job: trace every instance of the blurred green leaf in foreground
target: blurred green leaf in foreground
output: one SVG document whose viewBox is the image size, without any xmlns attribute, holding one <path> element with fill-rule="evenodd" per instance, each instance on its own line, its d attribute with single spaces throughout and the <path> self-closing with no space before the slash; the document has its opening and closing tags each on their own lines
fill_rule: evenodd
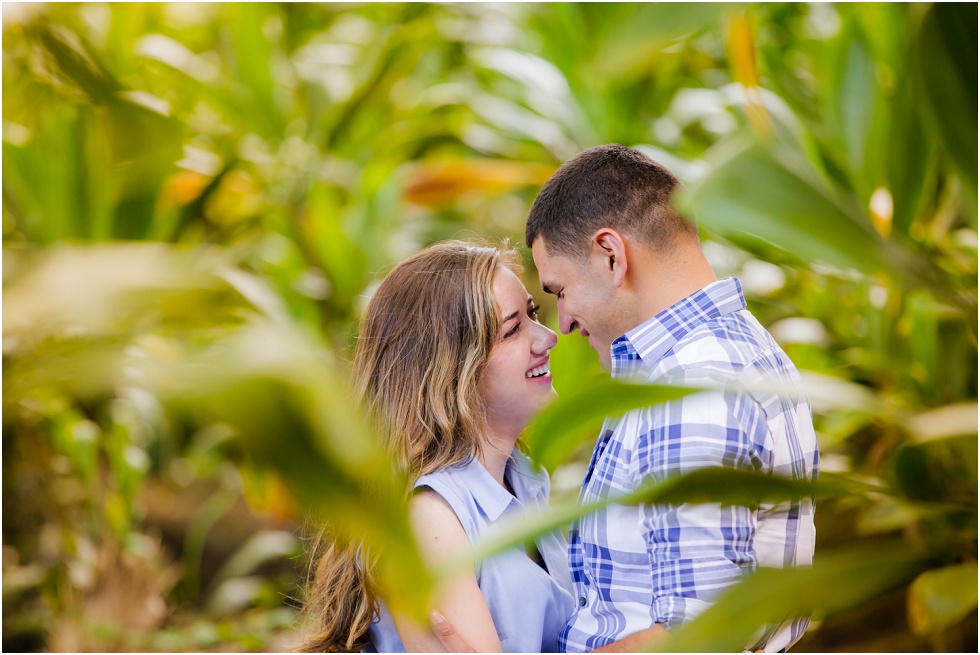
<svg viewBox="0 0 980 655">
<path fill-rule="evenodd" d="M 415 612 L 443 573 L 419 567 L 402 509 L 402 478 L 381 453 L 372 429 L 348 402 L 347 362 L 359 315 L 375 281 L 396 262 L 433 241 L 453 237 L 522 240 L 524 217 L 537 188 L 564 159 L 589 146 L 613 141 L 637 147 L 672 169 L 688 186 L 682 202 L 699 220 L 705 250 L 719 276 L 739 275 L 751 309 L 802 370 L 820 442 L 824 474 L 812 490 L 706 470 L 621 502 L 671 498 L 702 502 L 740 502 L 817 493 L 818 551 L 813 569 L 755 572 L 664 646 L 674 650 L 738 650 L 757 628 L 790 612 L 813 612 L 816 619 L 797 648 L 806 651 L 976 651 L 977 461 L 977 10 L 975 4 L 633 4 L 629 3 L 435 4 L 72 3 L 3 5 L 3 641 L 5 650 L 287 650 L 298 641 L 306 530 L 327 523 L 339 538 L 365 538 L 385 553 L 387 597 Z M 476 556 L 513 546 L 586 510 L 571 503 L 603 416 L 691 390 L 619 386 L 599 377 L 595 355 L 576 336 L 563 336 L 552 360 L 560 400 L 526 434 L 527 449 L 553 473 L 555 510 L 477 546 Z M 524 282 L 538 296 L 531 264 Z M 736 620 L 750 608 L 756 626 Z M 556 322 L 547 302 L 542 320 Z"/>
</svg>

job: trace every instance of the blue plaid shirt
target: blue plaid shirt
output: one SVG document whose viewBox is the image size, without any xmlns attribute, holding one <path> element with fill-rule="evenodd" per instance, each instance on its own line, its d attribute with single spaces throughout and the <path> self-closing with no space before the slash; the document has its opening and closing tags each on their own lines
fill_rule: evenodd
<svg viewBox="0 0 980 655">
<path fill-rule="evenodd" d="M 708 466 L 727 466 L 810 480 L 818 474 L 818 451 L 809 408 L 798 372 L 781 348 L 747 309 L 738 279 L 730 278 L 710 284 L 612 342 L 612 377 L 705 386 L 736 381 L 744 390 L 756 383 L 760 391 L 706 391 L 656 406 L 631 411 L 617 420 L 607 420 L 596 446 L 579 498 L 583 503 L 634 489 L 648 477 L 656 480 Z M 783 567 L 812 564 L 814 544 L 813 503 L 809 500 L 752 508 L 714 505 L 646 505 L 630 507 L 614 505 L 577 521 L 569 533 L 569 561 L 578 606 L 560 636 L 559 648 L 568 652 L 593 650 L 658 623 L 672 631 L 704 610 L 720 593 L 758 566 Z M 767 627 L 749 647 L 777 651 L 796 643 L 808 624 L 806 617 Z"/>
</svg>

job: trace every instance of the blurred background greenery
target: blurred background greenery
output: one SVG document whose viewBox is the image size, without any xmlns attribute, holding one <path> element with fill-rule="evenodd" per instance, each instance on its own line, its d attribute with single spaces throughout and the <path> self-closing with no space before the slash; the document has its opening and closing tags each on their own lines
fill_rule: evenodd
<svg viewBox="0 0 980 655">
<path fill-rule="evenodd" d="M 399 501 L 399 475 L 378 453 L 370 426 L 349 407 L 345 379 L 358 317 L 375 281 L 397 261 L 432 242 L 453 237 L 522 240 L 524 217 L 537 189 L 563 160 L 592 145 L 615 142 L 638 147 L 673 170 L 688 186 L 684 203 L 700 220 L 705 249 L 719 276 L 739 275 L 751 308 L 805 373 L 828 480 L 840 482 L 819 501 L 817 566 L 807 575 L 761 578 L 733 595 L 740 607 L 812 610 L 817 618 L 797 651 L 975 651 L 977 647 L 977 4 L 972 4 L 55 4 L 3 5 L 3 650 L 283 650 L 294 646 L 304 570 L 304 523 L 322 521 L 385 546 L 390 562 L 385 580 L 393 601 L 419 607 L 433 578 L 417 564 Z M 602 405 L 563 423 L 556 405 L 546 433 L 528 433 L 529 450 L 553 471 L 556 501 L 575 497 Z M 553 359 L 556 385 L 566 404 L 601 389 L 594 353 L 576 338 L 562 338 Z M 734 626 L 722 602 L 684 648 L 739 647 L 709 640 Z M 527 287 L 539 296 L 533 264 L 528 260 Z"/>
</svg>

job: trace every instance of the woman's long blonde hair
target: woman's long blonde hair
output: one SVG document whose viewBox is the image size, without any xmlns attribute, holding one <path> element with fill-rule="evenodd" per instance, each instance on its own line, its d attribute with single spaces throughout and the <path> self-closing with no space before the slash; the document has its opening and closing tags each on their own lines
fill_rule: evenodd
<svg viewBox="0 0 980 655">
<path fill-rule="evenodd" d="M 480 451 L 486 418 L 480 389 L 483 376 L 500 328 L 501 313 L 492 293 L 493 278 L 500 265 L 519 272 L 520 262 L 516 252 L 451 240 L 431 246 L 400 263 L 382 281 L 368 305 L 360 330 L 354 361 L 354 388 L 362 406 L 376 418 L 384 431 L 389 454 L 408 472 L 411 480 L 446 467 L 460 464 Z M 374 576 L 375 561 L 359 545 L 335 542 L 321 532 L 314 549 L 314 565 L 306 608 L 309 634 L 299 649 L 308 652 L 348 652 L 361 650 L 368 645 L 368 629 L 380 610 Z"/>
</svg>

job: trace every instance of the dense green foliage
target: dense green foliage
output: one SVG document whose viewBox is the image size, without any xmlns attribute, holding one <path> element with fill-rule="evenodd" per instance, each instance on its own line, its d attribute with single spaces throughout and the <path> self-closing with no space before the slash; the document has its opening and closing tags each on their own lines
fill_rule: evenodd
<svg viewBox="0 0 980 655">
<path fill-rule="evenodd" d="M 376 543 L 387 555 L 383 577 L 392 601 L 417 610 L 439 574 L 419 566 L 400 503 L 401 475 L 379 454 L 370 425 L 349 404 L 346 363 L 365 295 L 388 267 L 428 243 L 450 237 L 522 240 L 524 216 L 537 188 L 564 159 L 593 144 L 617 142 L 642 148 L 688 184 L 683 203 L 700 221 L 705 249 L 719 276 L 739 275 L 753 310 L 805 373 L 826 472 L 814 487 L 708 472 L 627 499 L 747 502 L 812 493 L 818 497 L 818 553 L 813 569 L 752 575 L 666 646 L 676 650 L 738 650 L 758 624 L 792 611 L 816 613 L 800 650 L 976 650 L 977 629 L 977 8 L 975 4 L 738 5 L 682 4 L 174 4 L 6 5 L 3 21 L 3 649 L 130 650 L 284 649 L 296 642 L 295 610 L 305 563 L 300 525 L 309 518 Z M 575 516 L 574 492 L 602 415 L 679 393 L 663 387 L 628 393 L 600 377 L 595 355 L 575 336 L 561 338 L 552 367 L 561 398 L 526 435 L 530 453 L 554 472 L 556 508 L 480 551 L 486 553 Z M 526 286 L 538 288 L 530 263 Z"/>
</svg>

